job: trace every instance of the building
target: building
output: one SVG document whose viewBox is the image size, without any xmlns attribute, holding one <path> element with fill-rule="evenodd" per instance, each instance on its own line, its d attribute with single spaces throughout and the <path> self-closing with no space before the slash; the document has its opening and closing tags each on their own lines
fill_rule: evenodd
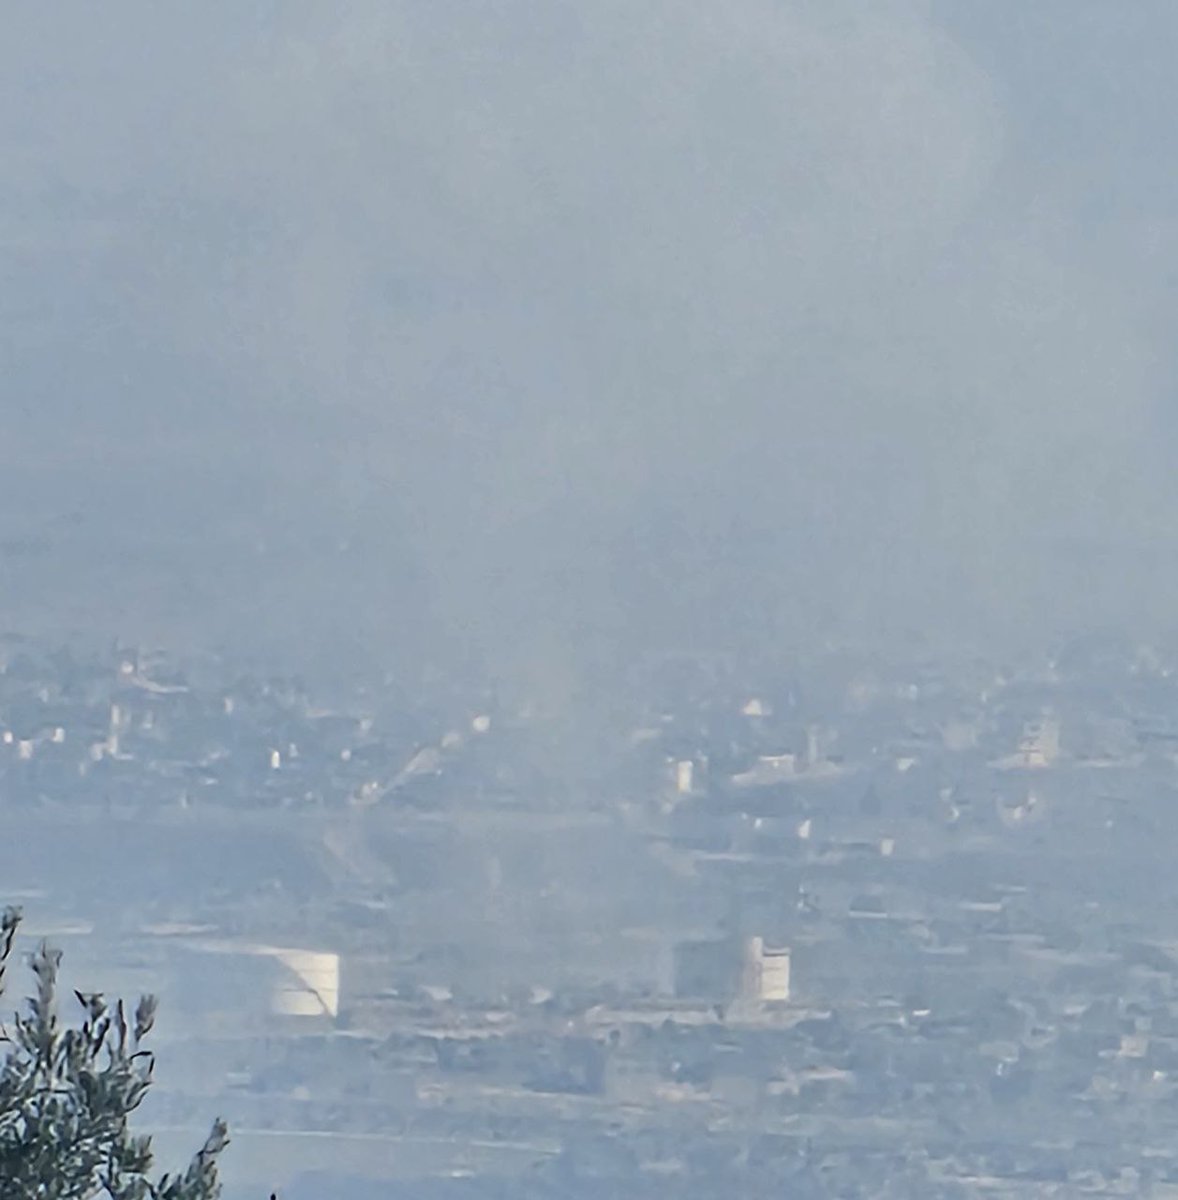
<svg viewBox="0 0 1178 1200">
<path fill-rule="evenodd" d="M 747 1002 L 760 1003 L 772 1003 L 785 1002 L 790 999 L 791 957 L 789 948 L 768 948 L 761 936 L 753 936 L 745 940 L 741 980 L 741 998 Z"/>
</svg>

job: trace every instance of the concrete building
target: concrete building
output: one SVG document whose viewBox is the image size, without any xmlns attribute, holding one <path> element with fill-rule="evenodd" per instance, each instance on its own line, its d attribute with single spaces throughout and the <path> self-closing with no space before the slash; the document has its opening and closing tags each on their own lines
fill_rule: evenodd
<svg viewBox="0 0 1178 1200">
<path fill-rule="evenodd" d="M 741 982 L 741 1000 L 754 1003 L 772 1003 L 785 1002 L 790 999 L 791 957 L 789 948 L 768 948 L 761 936 L 753 936 L 745 940 Z"/>
<path fill-rule="evenodd" d="M 739 992 L 742 964 L 739 944 L 730 938 L 678 942 L 672 949 L 671 991 L 678 998 L 711 1003 L 731 1001 Z"/>
<path fill-rule="evenodd" d="M 680 942 L 673 949 L 673 991 L 676 997 L 710 1003 L 729 1003 L 734 1001 L 749 1005 L 784 1002 L 790 999 L 790 949 L 768 947 L 761 935 L 742 939 L 728 938 Z"/>
</svg>

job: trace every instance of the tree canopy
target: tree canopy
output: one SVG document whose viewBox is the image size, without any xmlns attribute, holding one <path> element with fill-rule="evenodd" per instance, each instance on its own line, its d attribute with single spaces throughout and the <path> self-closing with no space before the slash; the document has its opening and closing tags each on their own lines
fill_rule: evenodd
<svg viewBox="0 0 1178 1200">
<path fill-rule="evenodd" d="M 156 999 L 142 997 L 131 1016 L 120 999 L 110 1006 L 101 994 L 74 992 L 82 1013 L 76 1025 L 62 1024 L 58 1002 L 60 953 L 42 943 L 29 958 L 35 987 L 10 1027 L 0 1029 L 4 1057 L 0 1069 L 0 1196 L 5 1200 L 214 1200 L 221 1194 L 216 1161 L 229 1140 L 225 1123 L 217 1119 L 206 1141 L 183 1172 L 154 1178 L 151 1137 L 132 1133 L 129 1121 L 152 1085 L 155 1059 L 144 1045 L 156 1019 Z M 12 956 L 21 915 L 15 908 L 0 912 L 0 995 Z"/>
</svg>

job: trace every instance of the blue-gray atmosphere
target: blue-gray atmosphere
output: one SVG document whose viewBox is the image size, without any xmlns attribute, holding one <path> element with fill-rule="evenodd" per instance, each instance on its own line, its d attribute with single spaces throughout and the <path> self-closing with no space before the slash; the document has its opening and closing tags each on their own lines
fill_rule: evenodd
<svg viewBox="0 0 1178 1200">
<path fill-rule="evenodd" d="M 62 950 L 62 1019 L 97 1038 L 107 997 L 158 994 L 155 1083 L 130 1124 L 154 1137 L 160 1169 L 181 1170 L 221 1115 L 230 1143 L 208 1142 L 228 1200 L 404 1197 L 1178 1197 L 1178 893 L 1168 851 L 1178 837 L 1178 185 L 1178 6 L 1170 0 L 238 0 L 189 5 L 10 2 L 0 14 L 0 911 L 3 1016 L 49 971 L 39 941 Z M 31 1199 L 63 1135 L 36 1040 L 0 1049 L 0 1198 Z M 84 1200 L 99 1186 L 81 1149 L 51 1194 Z M 179 1200 L 213 1195 L 199 1170 Z M 131 1089 L 140 1058 L 108 1067 Z"/>
</svg>

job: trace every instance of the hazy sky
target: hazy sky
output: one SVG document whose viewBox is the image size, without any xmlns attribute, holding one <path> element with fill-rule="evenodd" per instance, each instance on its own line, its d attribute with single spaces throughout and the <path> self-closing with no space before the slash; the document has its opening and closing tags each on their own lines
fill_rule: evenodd
<svg viewBox="0 0 1178 1200">
<path fill-rule="evenodd" d="M 48 539 L 3 558 L 0 600 L 15 621 L 35 612 L 147 631 L 285 639 L 358 653 L 437 645 L 472 650 L 504 670 L 583 659 L 644 643 L 747 646 L 841 632 L 891 638 L 910 628 L 965 634 L 1164 621 L 1177 577 L 1173 320 L 1178 280 L 1178 159 L 1172 147 L 1178 8 L 1170 1 L 799 0 L 504 0 L 153 4 L 7 4 L 0 39 L 0 359 L 4 370 L 3 531 Z"/>
</svg>

